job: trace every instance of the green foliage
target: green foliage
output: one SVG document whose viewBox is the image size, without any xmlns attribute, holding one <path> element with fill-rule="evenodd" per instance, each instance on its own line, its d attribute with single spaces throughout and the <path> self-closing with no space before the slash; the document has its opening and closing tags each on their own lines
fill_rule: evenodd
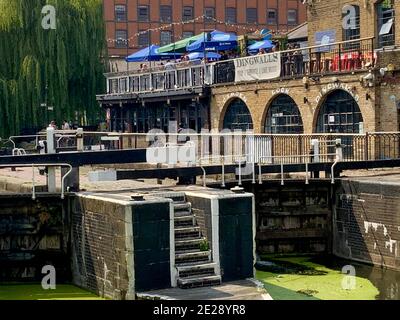
<svg viewBox="0 0 400 320">
<path fill-rule="evenodd" d="M 100 110 L 95 98 L 96 94 L 104 92 L 104 79 L 106 48 L 102 0 L 0 0 L 0 137 L 4 137 L 14 134 L 18 134 L 23 127 L 41 127 L 47 125 L 46 108 L 40 107 L 41 103 L 47 100 L 48 104 L 54 106 L 54 112 L 48 115 L 60 123 L 63 119 L 76 120 L 83 124 L 93 123 L 100 117 Z M 42 20 L 44 16 L 41 11 L 46 4 L 54 5 L 56 12 L 57 24 L 55 30 L 46 30 L 42 28 Z"/>
<path fill-rule="evenodd" d="M 209 242 L 206 240 L 205 240 L 201 242 L 200 245 L 200 251 L 206 251 L 210 250 Z"/>
</svg>

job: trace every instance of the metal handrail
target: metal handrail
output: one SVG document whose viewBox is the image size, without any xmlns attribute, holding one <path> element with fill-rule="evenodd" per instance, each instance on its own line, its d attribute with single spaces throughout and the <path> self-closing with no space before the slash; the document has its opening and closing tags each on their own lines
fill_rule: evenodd
<svg viewBox="0 0 400 320">
<path fill-rule="evenodd" d="M 32 167 L 33 171 L 32 172 L 32 199 L 34 200 L 36 199 L 35 180 L 35 172 L 34 168 L 43 167 L 68 167 L 69 169 L 66 174 L 62 176 L 61 183 L 61 199 L 65 199 L 65 192 L 64 190 L 65 180 L 71 173 L 73 169 L 71 165 L 66 163 L 42 163 L 40 164 L 15 164 L 0 165 L 0 169 L 3 168 L 9 168 L 28 167 Z"/>
<path fill-rule="evenodd" d="M 278 158 L 276 159 L 293 158 L 304 158 L 306 159 L 317 156 L 336 156 L 336 162 L 337 158 L 338 160 L 337 153 L 327 153 L 325 154 L 320 154 L 314 155 L 310 154 L 306 155 L 295 155 L 275 156 L 263 156 L 259 157 L 259 164 L 258 162 L 259 168 L 259 184 L 262 184 L 262 165 L 261 163 L 263 159 L 273 159 Z M 281 185 L 284 185 L 284 163 L 282 162 L 280 163 L 281 169 Z M 309 181 L 308 178 L 308 164 L 312 162 L 305 161 L 306 169 L 306 183 L 307 185 Z"/>
</svg>

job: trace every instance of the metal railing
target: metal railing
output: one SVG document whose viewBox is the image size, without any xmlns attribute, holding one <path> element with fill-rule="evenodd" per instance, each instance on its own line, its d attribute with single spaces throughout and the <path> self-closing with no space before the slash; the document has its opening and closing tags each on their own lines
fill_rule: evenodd
<svg viewBox="0 0 400 320">
<path fill-rule="evenodd" d="M 332 133 L 326 134 L 321 133 L 315 134 L 255 134 L 234 132 L 230 133 L 219 133 L 193 134 L 189 133 L 173 134 L 148 134 L 105 132 L 83 132 L 84 151 L 114 149 L 144 149 L 149 147 L 156 141 L 164 143 L 183 143 L 189 140 L 195 142 L 197 157 L 204 159 L 209 158 L 209 162 L 217 162 L 219 156 L 224 156 L 225 163 L 233 162 L 235 156 L 249 155 L 248 162 L 256 161 L 263 156 L 285 156 L 286 163 L 298 163 L 303 162 L 295 155 L 303 155 L 312 153 L 312 141 L 317 140 L 319 144 L 320 162 L 330 162 L 334 161 L 326 155 L 333 154 L 335 148 L 332 142 L 338 139 L 341 140 L 343 151 L 343 161 L 357 161 L 374 160 L 395 159 L 400 158 L 400 132 L 385 132 L 358 134 Z M 273 164 L 274 158 L 269 158 Z"/>
<path fill-rule="evenodd" d="M 154 133 L 148 134 L 105 132 L 84 132 L 82 137 L 78 138 L 71 131 L 62 135 L 69 138 L 71 145 L 77 145 L 79 138 L 83 143 L 82 150 L 89 151 L 97 151 L 113 149 L 121 150 L 134 149 L 146 149 L 156 142 L 182 144 L 188 140 L 195 142 L 197 158 L 205 162 L 208 157 L 210 164 L 220 162 L 220 156 L 224 156 L 225 163 L 234 163 L 235 157 L 247 155 L 247 162 L 257 162 L 260 157 L 267 157 L 272 164 L 278 156 L 285 156 L 285 163 L 300 163 L 305 162 L 296 155 L 312 155 L 312 140 L 318 141 L 319 147 L 319 162 L 334 162 L 327 154 L 333 154 L 335 148 L 331 141 L 341 140 L 343 151 L 343 161 L 358 161 L 375 160 L 396 159 L 400 158 L 400 132 L 382 132 L 359 134 L 331 133 L 327 134 L 320 133 L 314 134 L 258 134 L 234 132 L 230 133 L 213 133 L 199 134 L 191 133 L 169 134 Z M 23 152 L 14 142 L 16 154 Z M 39 150 L 31 150 L 32 153 L 39 153 Z M 61 153 L 63 147 L 56 151 Z"/>
<path fill-rule="evenodd" d="M 136 71 L 106 74 L 107 95 L 117 95 L 152 92 L 159 92 L 171 90 L 186 89 L 205 86 L 231 83 L 235 82 L 235 59 L 211 63 L 189 62 L 175 64 L 172 68 L 163 67 L 146 71 Z M 374 38 L 366 38 L 332 43 L 328 45 L 320 45 L 287 50 L 278 52 L 280 56 L 281 70 L 279 78 L 288 78 L 352 72 L 359 70 L 367 70 L 375 65 L 376 57 L 373 44 Z"/>
<path fill-rule="evenodd" d="M 0 169 L 5 168 L 16 168 L 27 167 L 27 168 L 31 167 L 32 169 L 32 199 L 36 201 L 36 189 L 35 172 L 35 168 L 48 167 L 67 167 L 68 171 L 62 176 L 61 181 L 61 199 L 65 199 L 65 179 L 69 176 L 72 171 L 72 167 L 70 164 L 64 163 L 46 163 L 44 164 L 22 164 L 14 165 L 10 164 L 6 165 L 0 165 Z"/>
</svg>

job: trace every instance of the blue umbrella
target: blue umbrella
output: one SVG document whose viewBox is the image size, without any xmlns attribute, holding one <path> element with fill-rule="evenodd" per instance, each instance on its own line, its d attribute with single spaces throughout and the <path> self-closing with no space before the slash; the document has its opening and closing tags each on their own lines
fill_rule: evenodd
<svg viewBox="0 0 400 320">
<path fill-rule="evenodd" d="M 193 43 L 188 45 L 187 48 L 188 51 L 191 52 L 195 51 L 200 52 L 204 50 L 209 51 L 221 51 L 235 49 L 237 46 L 237 38 L 236 34 L 226 33 L 216 30 L 214 31 L 199 39 Z"/>
<path fill-rule="evenodd" d="M 205 54 L 203 53 L 205 52 L 193 52 L 189 54 L 188 53 L 189 60 L 200 60 L 204 58 L 205 55 L 206 57 L 207 59 L 214 60 L 219 60 L 221 57 L 221 55 L 217 53 L 212 52 L 208 52 Z"/>
<path fill-rule="evenodd" d="M 249 52 L 254 53 L 258 52 L 260 49 L 264 49 L 269 50 L 267 49 L 272 49 L 274 46 L 270 40 L 262 40 L 264 41 L 259 41 L 253 44 L 248 47 Z"/>
<path fill-rule="evenodd" d="M 153 45 L 150 46 L 135 53 L 127 57 L 126 56 L 126 61 L 129 62 L 136 62 L 155 61 L 173 59 L 181 57 L 181 54 L 173 53 L 167 53 L 159 54 L 158 51 L 159 46 Z"/>
</svg>

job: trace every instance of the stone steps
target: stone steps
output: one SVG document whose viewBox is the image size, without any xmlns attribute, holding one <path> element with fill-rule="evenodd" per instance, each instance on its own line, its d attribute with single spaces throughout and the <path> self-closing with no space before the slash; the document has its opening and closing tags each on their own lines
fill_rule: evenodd
<svg viewBox="0 0 400 320">
<path fill-rule="evenodd" d="M 200 231 L 200 227 L 197 227 L 192 226 L 188 227 L 181 227 L 175 228 L 175 239 L 184 239 L 197 237 L 201 237 Z"/>
<path fill-rule="evenodd" d="M 188 252 L 180 252 L 175 254 L 175 262 L 176 266 L 194 263 L 210 262 L 211 256 L 211 251 L 190 251 Z"/>
<path fill-rule="evenodd" d="M 200 287 L 212 286 L 221 284 L 221 276 L 215 275 L 213 276 L 196 277 L 180 278 L 178 280 L 178 286 L 183 289 L 195 288 Z"/>
<path fill-rule="evenodd" d="M 204 251 L 200 251 L 201 243 L 208 240 L 202 236 L 200 227 L 197 224 L 196 218 L 192 211 L 192 206 L 179 194 L 167 197 L 173 199 L 175 244 L 175 266 L 178 272 L 178 279 L 177 283 L 179 287 L 183 289 L 217 285 L 221 284 L 221 276 L 216 274 L 216 264 L 212 260 L 212 255 L 211 250 Z"/>
<path fill-rule="evenodd" d="M 182 251 L 195 249 L 200 250 L 200 244 L 205 241 L 206 241 L 206 238 L 204 237 L 196 237 L 194 238 L 188 238 L 181 240 L 176 240 L 175 243 L 175 250 L 178 251 Z"/>
<path fill-rule="evenodd" d="M 215 275 L 215 271 L 216 263 L 205 263 L 201 264 L 197 264 L 182 266 L 177 266 L 178 274 L 179 278 L 186 278 L 198 276 L 211 276 Z"/>
</svg>

